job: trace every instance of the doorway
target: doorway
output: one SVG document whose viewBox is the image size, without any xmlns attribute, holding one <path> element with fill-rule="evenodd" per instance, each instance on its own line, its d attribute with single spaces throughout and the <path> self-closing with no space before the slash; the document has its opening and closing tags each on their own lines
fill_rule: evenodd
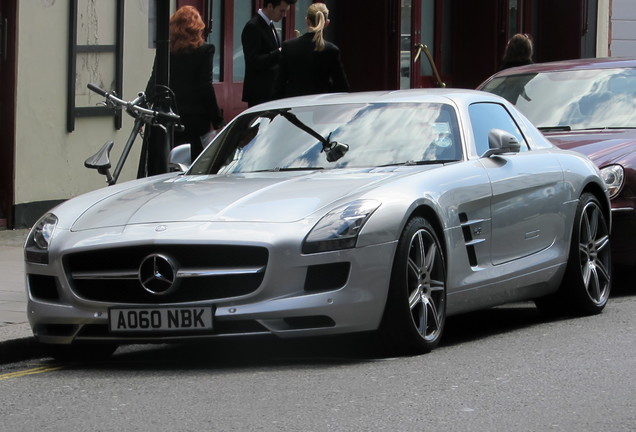
<svg viewBox="0 0 636 432">
<path fill-rule="evenodd" d="M 15 117 L 16 95 L 16 57 L 15 52 L 17 9 L 17 2 L 3 1 L 0 5 L 0 132 L 0 227 L 13 228 L 14 181 L 15 165 Z"/>
</svg>

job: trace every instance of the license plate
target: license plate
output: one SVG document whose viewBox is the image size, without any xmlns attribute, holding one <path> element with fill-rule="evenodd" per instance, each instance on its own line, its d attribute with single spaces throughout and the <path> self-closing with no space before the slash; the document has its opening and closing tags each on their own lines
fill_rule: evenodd
<svg viewBox="0 0 636 432">
<path fill-rule="evenodd" d="M 213 312 L 212 307 L 181 307 L 177 308 L 113 308 L 109 309 L 109 323 L 111 332 L 142 332 L 165 331 L 206 330 L 211 330 L 213 327 Z"/>
</svg>

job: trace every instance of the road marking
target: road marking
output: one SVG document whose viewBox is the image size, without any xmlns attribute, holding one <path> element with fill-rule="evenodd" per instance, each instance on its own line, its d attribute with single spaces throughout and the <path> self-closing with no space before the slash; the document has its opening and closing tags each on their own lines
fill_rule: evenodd
<svg viewBox="0 0 636 432">
<path fill-rule="evenodd" d="M 21 371 L 4 374 L 0 374 L 0 380 L 10 379 L 13 378 L 17 378 L 29 375 L 50 372 L 55 371 L 63 368 L 63 366 L 56 366 L 52 367 L 40 367 Z"/>
</svg>

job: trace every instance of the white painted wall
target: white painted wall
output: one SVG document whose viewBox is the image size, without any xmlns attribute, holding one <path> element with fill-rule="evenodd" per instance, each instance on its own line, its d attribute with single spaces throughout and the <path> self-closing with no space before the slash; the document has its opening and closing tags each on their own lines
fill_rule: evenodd
<svg viewBox="0 0 636 432">
<path fill-rule="evenodd" d="M 636 57 L 636 0 L 612 0 L 611 19 L 611 32 L 610 55 L 614 57 Z"/>
<path fill-rule="evenodd" d="M 96 152 L 108 139 L 116 142 L 110 158 L 116 162 L 132 127 L 132 120 L 125 114 L 123 128 L 117 131 L 112 117 L 76 118 L 74 133 L 66 133 L 67 56 L 69 18 L 69 0 L 28 0 L 18 2 L 18 39 L 16 123 L 15 204 L 71 198 L 82 193 L 106 186 L 105 177 L 84 167 L 84 160 Z M 148 48 L 148 0 L 126 0 L 124 24 L 124 62 L 123 97 L 131 100 L 139 90 L 144 90 L 151 72 L 155 51 Z M 135 178 L 141 143 L 139 139 L 120 178 L 121 181 Z M 93 78 L 97 80 L 104 74 L 105 83 L 112 79 L 112 65 L 93 63 L 86 66 L 94 72 Z M 115 2 L 108 0 L 81 0 L 80 3 L 97 10 Z M 91 104 L 99 102 L 101 98 L 94 94 L 90 95 L 82 82 L 76 91 L 85 93 Z M 104 38 L 102 27 L 98 32 L 93 29 L 86 36 Z M 82 15 L 83 25 L 90 21 L 93 17 Z"/>
<path fill-rule="evenodd" d="M 598 0 L 597 19 L 597 40 L 596 57 L 608 57 L 609 55 L 610 40 L 611 36 L 610 25 L 610 20 L 611 0 Z"/>
</svg>

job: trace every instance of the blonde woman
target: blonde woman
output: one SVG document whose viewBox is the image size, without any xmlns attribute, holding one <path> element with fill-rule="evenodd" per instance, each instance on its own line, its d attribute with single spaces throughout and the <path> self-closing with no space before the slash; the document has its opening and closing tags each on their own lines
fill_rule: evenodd
<svg viewBox="0 0 636 432">
<path fill-rule="evenodd" d="M 341 60 L 339 47 L 324 39 L 324 30 L 329 24 L 329 11 L 324 3 L 313 3 L 308 9 L 306 18 L 308 32 L 298 38 L 286 41 L 282 45 L 280 66 L 274 92 L 276 98 L 313 94 L 337 92 L 349 92 L 349 86 Z"/>
</svg>

